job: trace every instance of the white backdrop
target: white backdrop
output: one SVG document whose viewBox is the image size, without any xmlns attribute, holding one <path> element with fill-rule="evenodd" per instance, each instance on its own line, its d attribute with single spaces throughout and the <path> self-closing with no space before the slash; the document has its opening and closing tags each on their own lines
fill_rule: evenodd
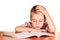
<svg viewBox="0 0 60 40">
<path fill-rule="evenodd" d="M 59 6 L 60 1 L 58 0 L 0 0 L 0 31 L 15 31 L 15 27 L 24 23 L 28 21 L 29 21 L 30 13 L 29 15 L 31 7 L 35 5 L 41 5 L 45 6 L 49 13 L 55 24 L 56 30 L 56 31 L 60 31 L 60 17 L 59 19 L 60 15 L 60 4 Z"/>
</svg>

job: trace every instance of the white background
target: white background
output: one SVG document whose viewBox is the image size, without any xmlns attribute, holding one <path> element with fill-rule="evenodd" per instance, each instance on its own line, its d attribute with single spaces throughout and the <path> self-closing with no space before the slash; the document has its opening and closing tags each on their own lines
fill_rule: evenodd
<svg viewBox="0 0 60 40">
<path fill-rule="evenodd" d="M 59 5 L 60 1 L 58 0 L 0 0 L 0 31 L 15 31 L 15 27 L 20 25 L 24 23 L 29 21 L 30 14 L 30 10 L 32 6 L 37 5 L 43 5 L 48 11 L 51 17 L 52 18 L 56 28 L 56 31 L 60 31 L 60 3 Z"/>
</svg>

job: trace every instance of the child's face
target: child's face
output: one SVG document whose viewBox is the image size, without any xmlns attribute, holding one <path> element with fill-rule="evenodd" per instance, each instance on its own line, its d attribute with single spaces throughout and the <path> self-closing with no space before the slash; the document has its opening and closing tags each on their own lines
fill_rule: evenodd
<svg viewBox="0 0 60 40">
<path fill-rule="evenodd" d="M 43 26 L 44 22 L 44 17 L 42 13 L 38 14 L 33 14 L 32 17 L 31 21 L 33 28 L 39 29 Z"/>
</svg>

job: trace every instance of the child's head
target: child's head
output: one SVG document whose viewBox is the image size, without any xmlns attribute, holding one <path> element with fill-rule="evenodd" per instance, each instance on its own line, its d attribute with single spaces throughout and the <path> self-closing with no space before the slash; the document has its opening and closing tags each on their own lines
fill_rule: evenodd
<svg viewBox="0 0 60 40">
<path fill-rule="evenodd" d="M 37 5 L 35 6 L 31 9 L 30 18 L 30 20 L 32 24 L 33 27 L 39 29 L 42 27 L 46 20 L 46 18 L 44 14 L 42 14 L 44 13 L 39 10 L 43 9 L 42 6 Z"/>
</svg>

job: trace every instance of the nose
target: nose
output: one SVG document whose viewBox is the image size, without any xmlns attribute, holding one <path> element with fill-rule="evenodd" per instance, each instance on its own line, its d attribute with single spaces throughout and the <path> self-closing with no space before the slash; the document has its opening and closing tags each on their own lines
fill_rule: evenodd
<svg viewBox="0 0 60 40">
<path fill-rule="evenodd" d="M 36 26 L 39 26 L 39 22 L 36 22 Z"/>
</svg>

